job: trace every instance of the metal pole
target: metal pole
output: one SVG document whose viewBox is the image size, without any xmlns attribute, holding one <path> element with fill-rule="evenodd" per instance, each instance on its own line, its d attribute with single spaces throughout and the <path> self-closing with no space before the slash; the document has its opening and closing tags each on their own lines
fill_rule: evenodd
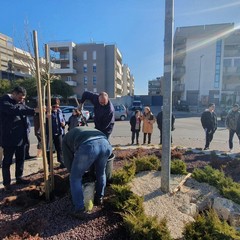
<svg viewBox="0 0 240 240">
<path fill-rule="evenodd" d="M 171 137 L 172 103 L 172 84 L 173 62 L 173 22 L 174 4 L 174 0 L 165 0 L 165 27 L 164 50 L 164 68 L 163 91 L 163 135 L 162 148 L 161 175 L 161 190 L 164 192 L 170 192 L 170 173 L 171 151 Z"/>
<path fill-rule="evenodd" d="M 201 71 L 202 59 L 204 56 L 205 55 L 201 55 L 200 58 L 199 74 L 198 91 L 198 111 L 199 113 L 200 106 L 201 96 L 200 92 L 201 88 Z"/>
<path fill-rule="evenodd" d="M 53 162 L 53 145 L 52 126 L 52 120 L 51 101 L 51 91 L 50 82 L 51 84 L 50 77 L 50 64 L 48 50 L 48 46 L 49 45 L 45 44 L 45 52 L 46 66 L 46 70 L 45 68 L 47 79 L 46 78 L 47 84 L 47 90 L 48 106 L 47 110 L 48 114 L 47 113 L 48 119 L 48 144 L 49 148 L 50 174 L 50 178 L 51 184 L 50 189 L 51 187 L 51 193 L 54 189 L 54 181 Z"/>
<path fill-rule="evenodd" d="M 46 151 L 45 131 L 44 124 L 43 115 L 44 111 L 43 107 L 42 98 L 41 79 L 39 65 L 38 43 L 37 36 L 37 31 L 33 31 L 34 41 L 35 62 L 36 70 L 37 90 L 38 96 L 39 112 L 40 128 L 41 132 L 42 150 L 43 162 L 44 174 L 45 190 L 46 200 L 48 200 L 50 199 L 49 188 L 49 176 L 47 160 Z"/>
</svg>

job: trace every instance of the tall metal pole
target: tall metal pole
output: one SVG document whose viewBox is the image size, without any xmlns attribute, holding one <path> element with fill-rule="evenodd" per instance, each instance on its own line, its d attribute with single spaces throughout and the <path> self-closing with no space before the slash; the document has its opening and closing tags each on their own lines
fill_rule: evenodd
<svg viewBox="0 0 240 240">
<path fill-rule="evenodd" d="M 161 190 L 164 192 L 170 192 L 170 173 L 171 151 L 171 131 L 172 109 L 172 90 L 173 56 L 173 24 L 174 4 L 174 0 L 165 0 L 165 27 L 164 50 L 164 68 L 163 91 L 163 133 L 162 148 L 161 177 Z"/>
<path fill-rule="evenodd" d="M 201 55 L 200 58 L 199 72 L 199 76 L 198 89 L 198 104 L 197 102 L 198 106 L 198 112 L 199 112 L 201 97 L 201 93 L 200 95 L 201 91 L 201 73 L 202 63 L 202 59 L 204 56 L 205 55 Z"/>
<path fill-rule="evenodd" d="M 42 149 L 43 159 L 44 177 L 45 187 L 45 191 L 46 199 L 48 200 L 50 199 L 49 186 L 49 176 L 47 160 L 46 152 L 46 148 L 45 133 L 44 122 L 43 118 L 44 112 L 42 100 L 41 78 L 40 74 L 39 61 L 38 44 L 37 35 L 37 31 L 33 31 L 34 41 L 35 62 L 36 69 L 37 89 L 38 96 L 39 112 L 39 116 L 40 124 Z"/>
</svg>

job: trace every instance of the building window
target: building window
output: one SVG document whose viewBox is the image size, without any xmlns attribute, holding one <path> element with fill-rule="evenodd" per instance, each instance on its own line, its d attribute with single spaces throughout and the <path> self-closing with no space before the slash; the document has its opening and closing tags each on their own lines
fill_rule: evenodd
<svg viewBox="0 0 240 240">
<path fill-rule="evenodd" d="M 97 93 L 95 92 L 97 92 L 97 88 L 93 88 L 93 92 Z"/>
<path fill-rule="evenodd" d="M 215 88 L 219 88 L 220 84 L 220 80 L 221 60 L 222 40 L 218 40 L 216 43 L 216 53 L 215 70 L 214 87 Z"/>
<path fill-rule="evenodd" d="M 235 60 L 234 58 L 234 67 L 240 67 L 240 58 L 236 58 Z"/>
<path fill-rule="evenodd" d="M 93 85 L 96 85 L 97 83 L 97 81 L 96 76 L 93 76 Z"/>
<path fill-rule="evenodd" d="M 93 72 L 96 73 L 96 64 L 93 64 Z"/>
<path fill-rule="evenodd" d="M 67 76 L 67 81 L 72 81 L 72 77 L 71 76 Z"/>
<path fill-rule="evenodd" d="M 87 85 L 87 76 L 84 76 L 84 85 Z"/>
<path fill-rule="evenodd" d="M 231 64 L 232 60 L 230 59 L 224 59 L 223 62 L 223 66 L 226 67 L 231 67 Z"/>
<path fill-rule="evenodd" d="M 96 57 L 96 51 L 93 51 L 93 60 L 96 60 L 97 55 Z"/>
<path fill-rule="evenodd" d="M 83 54 L 83 60 L 87 60 L 87 51 L 84 51 Z"/>
<path fill-rule="evenodd" d="M 84 64 L 83 68 L 83 72 L 86 73 L 87 73 L 87 64 Z"/>
</svg>

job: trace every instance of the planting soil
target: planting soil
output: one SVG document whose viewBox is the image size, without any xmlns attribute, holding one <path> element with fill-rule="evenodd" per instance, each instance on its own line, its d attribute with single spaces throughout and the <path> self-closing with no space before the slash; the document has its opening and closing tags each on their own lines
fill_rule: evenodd
<svg viewBox="0 0 240 240">
<path fill-rule="evenodd" d="M 13 191 L 9 192 L 1 191 L 0 204 L 0 239 L 86 239 L 106 239 L 125 240 L 129 239 L 128 235 L 124 227 L 121 216 L 112 209 L 108 201 L 111 196 L 111 191 L 107 186 L 105 199 L 103 207 L 94 207 L 91 213 L 85 220 L 79 220 L 70 216 L 69 213 L 72 209 L 71 199 L 69 191 L 69 186 L 68 173 L 65 169 L 55 168 L 55 190 L 49 202 L 45 202 L 43 180 L 43 173 L 42 171 L 29 175 L 31 182 L 30 186 L 17 185 L 13 185 Z M 234 181 L 240 182 L 240 160 L 237 158 L 233 159 L 228 155 L 217 155 L 213 153 L 207 154 L 200 151 L 196 152 L 183 149 L 174 149 L 171 154 L 173 159 L 180 159 L 186 162 L 188 172 L 192 172 L 196 168 L 202 168 L 208 165 L 220 170 L 224 171 L 226 175 L 232 177 Z M 161 159 L 161 150 L 154 148 L 148 149 L 139 148 L 135 149 L 118 149 L 114 150 L 115 158 L 112 169 L 116 170 L 121 168 L 134 157 L 140 157 L 154 154 Z"/>
</svg>

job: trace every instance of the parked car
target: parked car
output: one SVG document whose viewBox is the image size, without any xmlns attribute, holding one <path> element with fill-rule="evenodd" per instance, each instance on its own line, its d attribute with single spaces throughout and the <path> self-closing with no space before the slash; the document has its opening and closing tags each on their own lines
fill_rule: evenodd
<svg viewBox="0 0 240 240">
<path fill-rule="evenodd" d="M 94 106 L 92 105 L 84 105 L 84 109 L 89 111 L 90 116 L 89 119 L 94 119 Z"/>
<path fill-rule="evenodd" d="M 181 101 L 175 105 L 175 109 L 178 111 L 184 111 L 189 112 L 189 106 L 187 102 L 185 101 Z"/>
<path fill-rule="evenodd" d="M 66 121 L 68 121 L 70 116 L 72 115 L 72 112 L 74 108 L 77 108 L 74 106 L 60 106 L 60 108 L 62 111 L 64 117 Z M 83 116 L 86 120 L 87 122 L 89 119 L 90 115 L 88 110 L 83 109 L 82 112 Z"/>
<path fill-rule="evenodd" d="M 122 104 L 118 105 L 114 105 L 115 113 L 115 119 L 118 120 L 122 120 L 122 121 L 126 119 L 127 117 L 127 111 L 126 107 Z"/>
</svg>

